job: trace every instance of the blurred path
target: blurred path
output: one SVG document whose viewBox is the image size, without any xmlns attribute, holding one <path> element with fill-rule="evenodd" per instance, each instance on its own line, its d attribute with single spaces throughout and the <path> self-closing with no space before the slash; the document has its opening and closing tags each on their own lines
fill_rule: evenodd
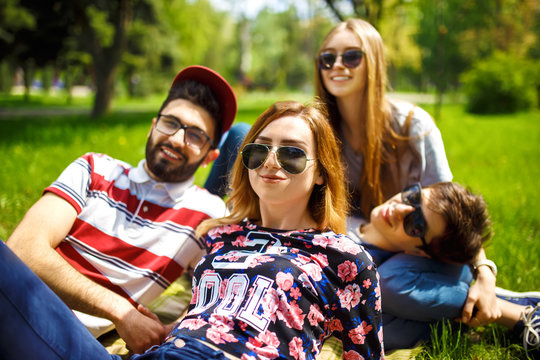
<svg viewBox="0 0 540 360">
<path fill-rule="evenodd" d="M 12 116 L 20 117 L 22 116 L 26 117 L 39 116 L 45 115 L 43 116 L 82 115 L 88 115 L 91 110 L 89 109 L 73 109 L 58 107 L 43 107 L 19 108 L 21 107 L 13 108 L 0 108 L 0 120 L 8 120 Z M 411 102 L 415 104 L 433 104 L 435 101 L 435 94 L 417 93 L 407 93 L 393 92 L 388 94 L 388 97 L 392 99 L 398 99 Z M 116 112 L 125 112 L 129 110 L 112 110 Z M 137 110 L 133 110 L 133 112 L 137 112 Z"/>
</svg>

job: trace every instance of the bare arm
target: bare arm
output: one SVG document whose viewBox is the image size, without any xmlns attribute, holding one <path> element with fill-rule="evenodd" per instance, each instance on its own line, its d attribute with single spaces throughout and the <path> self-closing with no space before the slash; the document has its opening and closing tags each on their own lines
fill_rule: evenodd
<svg viewBox="0 0 540 360">
<path fill-rule="evenodd" d="M 75 269 L 62 257 L 54 250 L 68 233 L 76 219 L 77 214 L 75 210 L 67 201 L 52 193 L 47 193 L 30 208 L 7 242 L 8 246 L 71 308 L 93 315 L 110 319 L 115 325 L 118 332 L 131 350 L 138 353 L 142 352 L 151 345 L 160 343 L 166 335 L 164 326 L 155 317 L 150 317 L 147 313 L 139 311 L 126 299 L 87 278 Z"/>
<path fill-rule="evenodd" d="M 477 277 L 475 283 L 469 288 L 468 296 L 463 309 L 461 321 L 466 324 L 473 327 L 484 325 L 492 322 L 500 318 L 502 314 L 500 307 L 495 294 L 496 278 L 488 266 L 482 266 L 477 268 Z M 475 260 L 486 259 L 485 251 L 482 249 Z M 474 312 L 475 307 L 477 311 L 475 315 Z"/>
</svg>

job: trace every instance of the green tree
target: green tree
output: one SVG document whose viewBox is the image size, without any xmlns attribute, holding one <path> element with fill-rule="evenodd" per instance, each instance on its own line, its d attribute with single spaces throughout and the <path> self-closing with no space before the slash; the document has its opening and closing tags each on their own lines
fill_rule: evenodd
<svg viewBox="0 0 540 360">
<path fill-rule="evenodd" d="M 129 0 L 110 1 L 106 0 L 74 0 L 70 3 L 74 6 L 78 26 L 80 31 L 79 35 L 83 42 L 84 49 L 91 54 L 96 91 L 91 116 L 98 117 L 108 112 L 114 95 L 114 88 L 117 72 L 126 46 L 128 29 L 132 21 L 133 11 L 133 2 Z"/>
</svg>

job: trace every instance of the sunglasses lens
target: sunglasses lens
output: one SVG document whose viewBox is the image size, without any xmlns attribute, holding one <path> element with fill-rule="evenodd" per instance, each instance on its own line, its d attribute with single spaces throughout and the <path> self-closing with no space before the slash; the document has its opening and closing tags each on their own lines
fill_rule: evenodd
<svg viewBox="0 0 540 360">
<path fill-rule="evenodd" d="M 242 161 L 245 167 L 251 170 L 254 170 L 258 168 L 263 164 L 267 157 L 269 153 L 269 149 L 265 145 L 259 144 L 250 144 L 246 144 L 242 150 Z"/>
<path fill-rule="evenodd" d="M 305 170 L 307 159 L 306 153 L 301 149 L 296 147 L 286 146 L 282 146 L 277 151 L 277 156 L 281 166 L 284 170 L 292 174 L 298 174 Z"/>
<path fill-rule="evenodd" d="M 425 236 L 426 224 L 424 219 L 419 209 L 417 209 L 412 212 L 406 215 L 403 222 L 405 232 L 410 236 L 423 238 Z"/>
<path fill-rule="evenodd" d="M 324 52 L 319 55 L 319 60 L 320 68 L 323 69 L 327 70 L 331 69 L 334 64 L 336 60 L 336 55 L 332 53 L 328 52 Z"/>
<path fill-rule="evenodd" d="M 418 184 L 413 184 L 413 185 L 406 187 L 402 192 L 402 201 L 406 204 L 417 207 L 417 206 L 421 206 L 421 186 Z"/>
<path fill-rule="evenodd" d="M 361 63 L 362 57 L 362 52 L 359 50 L 350 50 L 345 52 L 344 52 L 342 56 L 342 62 L 344 66 L 351 69 L 356 67 Z"/>
</svg>

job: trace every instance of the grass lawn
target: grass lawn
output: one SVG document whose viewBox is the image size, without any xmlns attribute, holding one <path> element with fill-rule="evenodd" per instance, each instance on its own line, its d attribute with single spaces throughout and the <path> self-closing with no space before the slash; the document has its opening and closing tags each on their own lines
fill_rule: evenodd
<svg viewBox="0 0 540 360">
<path fill-rule="evenodd" d="M 538 183 L 540 178 L 540 110 L 509 115 L 478 116 L 465 113 L 461 106 L 449 104 L 443 106 L 442 119 L 437 123 L 442 133 L 454 180 L 470 187 L 473 191 L 482 193 L 488 204 L 494 224 L 495 237 L 486 249 L 488 256 L 496 262 L 499 268 L 498 286 L 520 291 L 540 289 L 540 195 Z M 0 152 L 2 159 L 0 170 L 0 237 L 6 240 L 26 211 L 40 196 L 43 189 L 50 184 L 69 163 L 85 152 L 102 152 L 136 165 L 144 156 L 145 140 L 153 117 L 162 101 L 160 96 L 141 101 L 117 100 L 112 114 L 97 120 L 90 120 L 87 114 L 90 105 L 89 101 L 77 100 L 67 108 L 74 111 L 66 115 L 45 111 L 49 109 L 65 108 L 62 100 L 34 97 L 31 104 L 22 104 L 19 98 L 0 98 L 0 133 Z M 432 342 L 430 350 L 418 356 L 423 359 L 502 358 L 524 358 L 517 346 L 507 344 L 507 334 L 501 327 L 487 326 L 467 335 L 448 329 L 444 336 Z M 308 100 L 310 96 L 303 94 L 240 94 L 238 120 L 251 123 L 274 100 Z M 209 169 L 202 169 L 196 176 L 196 182 L 202 184 Z M 433 107 L 424 106 L 428 112 L 433 113 Z M 5 116 L 8 109 L 15 115 Z M 31 115 L 21 114 L 31 110 Z"/>
</svg>

